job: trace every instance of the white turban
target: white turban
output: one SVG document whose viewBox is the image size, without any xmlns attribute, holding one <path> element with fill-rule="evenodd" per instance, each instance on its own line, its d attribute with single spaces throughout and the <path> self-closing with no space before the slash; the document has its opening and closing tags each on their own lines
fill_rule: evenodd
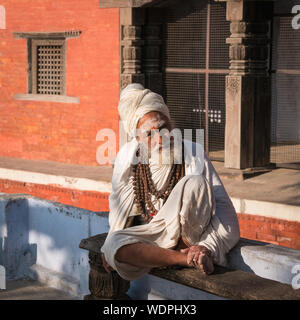
<svg viewBox="0 0 300 320">
<path fill-rule="evenodd" d="M 139 120 L 147 113 L 154 111 L 160 112 L 170 119 L 169 111 L 161 95 L 155 93 L 148 89 L 145 89 L 142 85 L 137 83 L 133 83 L 126 86 L 122 91 L 120 95 L 120 99 L 118 109 L 120 117 L 123 122 L 124 127 L 126 131 L 130 137 L 135 137 L 136 129 Z"/>
</svg>

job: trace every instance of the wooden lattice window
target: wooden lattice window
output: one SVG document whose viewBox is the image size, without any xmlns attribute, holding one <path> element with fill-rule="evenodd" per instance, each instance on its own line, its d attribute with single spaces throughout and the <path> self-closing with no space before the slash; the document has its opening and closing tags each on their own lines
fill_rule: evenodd
<svg viewBox="0 0 300 320">
<path fill-rule="evenodd" d="M 65 56 L 67 39 L 73 38 L 77 38 L 81 35 L 81 30 L 70 30 L 72 31 L 48 32 L 14 32 L 15 39 L 27 39 L 27 93 L 15 93 L 14 98 L 18 100 L 47 101 L 69 103 L 80 103 L 79 97 L 68 96 L 66 93 L 66 54 Z"/>
<path fill-rule="evenodd" d="M 37 39 L 31 39 L 31 59 L 32 63 L 31 68 L 31 78 L 29 75 L 29 88 L 33 94 L 50 95 L 65 95 L 65 39 L 60 40 L 56 39 L 55 40 L 47 39 L 43 40 Z"/>
</svg>

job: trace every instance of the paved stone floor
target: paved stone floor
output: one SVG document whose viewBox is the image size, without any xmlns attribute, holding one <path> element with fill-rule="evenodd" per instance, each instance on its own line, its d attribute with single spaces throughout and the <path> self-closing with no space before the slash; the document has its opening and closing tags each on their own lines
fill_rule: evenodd
<svg viewBox="0 0 300 320">
<path fill-rule="evenodd" d="M 0 300 L 77 300 L 72 296 L 59 290 L 52 288 L 46 286 L 37 281 L 29 280 L 23 280 L 19 280 L 7 281 L 6 285 L 8 289 L 4 290 L 0 290 Z"/>
<path fill-rule="evenodd" d="M 239 181 L 232 179 L 227 179 L 221 176 L 221 179 L 230 197 L 252 200 L 273 202 L 296 206 L 300 206 L 300 170 L 281 168 L 277 168 L 271 171 L 261 174 L 257 176 L 246 179 L 243 181 Z M 223 163 L 219 162 L 212 162 L 219 175 L 223 170 Z"/>
<path fill-rule="evenodd" d="M 0 168 L 4 168 L 17 170 L 21 170 L 31 172 L 36 172 L 46 174 L 68 176 L 68 177 L 81 178 L 91 179 L 97 181 L 101 181 L 110 182 L 111 180 L 113 169 L 112 167 L 100 166 L 87 166 L 75 164 L 70 164 L 44 160 L 34 160 L 24 159 L 5 157 L 0 157 Z"/>
<path fill-rule="evenodd" d="M 271 171 L 242 181 L 224 178 L 224 174 L 229 170 L 224 169 L 224 162 L 212 161 L 214 166 L 224 184 L 229 196 L 237 198 L 281 203 L 298 206 L 300 205 L 300 170 L 280 168 Z M 96 181 L 102 181 L 110 183 L 113 169 L 112 167 L 94 166 L 96 167 L 61 163 L 50 161 L 34 160 L 0 157 L 0 168 L 4 168 L 56 175 L 89 179 Z"/>
</svg>

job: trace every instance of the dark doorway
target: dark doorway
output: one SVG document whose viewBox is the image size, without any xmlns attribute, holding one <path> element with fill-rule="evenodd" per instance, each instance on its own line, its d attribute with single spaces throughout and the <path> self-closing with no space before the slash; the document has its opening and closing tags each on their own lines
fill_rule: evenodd
<svg viewBox="0 0 300 320">
<path fill-rule="evenodd" d="M 165 22 L 163 26 L 163 55 L 162 59 L 163 75 L 163 94 L 172 116 L 176 123 L 176 128 L 185 129 L 204 129 L 204 148 L 210 159 L 224 161 L 225 111 L 225 77 L 229 70 L 229 49 L 225 39 L 230 36 L 230 30 L 229 23 L 226 19 L 226 4 L 207 1 L 189 0 L 169 7 L 166 11 Z M 192 140 L 196 139 L 193 134 Z"/>
<path fill-rule="evenodd" d="M 294 5 L 299 4 L 299 0 L 281 0 L 274 3 L 274 15 L 272 23 L 272 57 L 270 66 L 272 77 L 272 122 L 270 162 L 275 163 L 276 166 L 300 169 L 300 29 L 296 30 L 292 28 L 292 20 L 294 16 L 292 9 Z"/>
</svg>

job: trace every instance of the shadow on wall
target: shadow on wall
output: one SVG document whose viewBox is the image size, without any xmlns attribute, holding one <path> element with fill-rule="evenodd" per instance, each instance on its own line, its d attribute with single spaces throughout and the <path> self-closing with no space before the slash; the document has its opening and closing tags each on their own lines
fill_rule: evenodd
<svg viewBox="0 0 300 320">
<path fill-rule="evenodd" d="M 0 256 L 3 260 L 1 264 L 5 266 L 7 279 L 11 280 L 23 278 L 28 275 L 29 267 L 35 263 L 36 263 L 37 253 L 37 245 L 29 243 L 29 231 L 28 227 L 29 219 L 29 214 L 28 203 L 26 199 L 20 199 L 8 201 L 5 207 L 6 236 L 0 239 Z"/>
<path fill-rule="evenodd" d="M 0 263 L 6 268 L 7 280 L 13 280 L 28 277 L 42 282 L 52 287 L 62 290 L 79 297 L 85 294 L 89 293 L 88 286 L 89 264 L 87 251 L 79 249 L 79 244 L 82 239 L 97 234 L 107 232 L 108 228 L 107 214 L 94 212 L 25 195 L 0 196 Z"/>
<path fill-rule="evenodd" d="M 294 280 L 295 275 L 292 270 L 295 266 L 300 265 L 300 250 L 285 247 L 263 242 L 241 238 L 238 244 L 228 253 L 228 267 L 234 269 L 239 269 L 248 272 L 254 273 L 259 276 L 291 285 Z"/>
</svg>

